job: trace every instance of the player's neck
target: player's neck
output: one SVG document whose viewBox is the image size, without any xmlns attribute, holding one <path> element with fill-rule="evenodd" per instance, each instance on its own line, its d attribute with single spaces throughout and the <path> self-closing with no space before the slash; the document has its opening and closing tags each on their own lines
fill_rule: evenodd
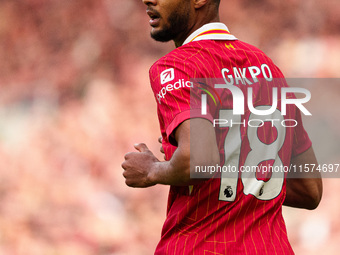
<svg viewBox="0 0 340 255">
<path fill-rule="evenodd" d="M 203 19 L 199 20 L 196 22 L 194 24 L 188 31 L 185 35 L 186 36 L 182 36 L 179 38 L 177 38 L 173 40 L 175 44 L 176 48 L 177 48 L 183 45 L 184 41 L 195 31 L 204 25 L 208 24 L 209 23 L 216 22 L 220 22 L 219 15 L 217 15 L 210 19 Z"/>
</svg>

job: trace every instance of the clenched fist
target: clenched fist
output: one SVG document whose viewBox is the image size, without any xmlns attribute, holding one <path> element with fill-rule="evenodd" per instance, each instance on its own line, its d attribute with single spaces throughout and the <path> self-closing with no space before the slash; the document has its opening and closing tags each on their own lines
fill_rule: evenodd
<svg viewBox="0 0 340 255">
<path fill-rule="evenodd" d="M 122 168 L 124 169 L 123 175 L 126 180 L 126 184 L 131 187 L 148 187 L 152 186 L 156 184 L 153 180 L 152 176 L 153 170 L 157 165 L 159 161 L 143 142 L 139 144 L 135 144 L 134 146 L 137 151 L 128 153 L 124 156 L 125 160 L 122 164 Z"/>
</svg>

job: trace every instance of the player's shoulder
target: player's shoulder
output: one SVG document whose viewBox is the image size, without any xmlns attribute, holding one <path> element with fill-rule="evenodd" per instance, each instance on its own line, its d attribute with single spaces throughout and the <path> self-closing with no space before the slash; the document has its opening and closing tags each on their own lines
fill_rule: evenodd
<svg viewBox="0 0 340 255">
<path fill-rule="evenodd" d="M 238 40 L 235 42 L 238 48 L 243 50 L 248 51 L 256 52 L 264 54 L 264 52 L 254 45 L 251 44 L 243 41 L 242 40 Z"/>
<path fill-rule="evenodd" d="M 197 70 L 197 55 L 199 58 L 200 47 L 199 45 L 191 43 L 178 47 L 159 59 L 151 66 L 149 71 L 151 80 L 157 79 L 161 74 L 165 72 L 165 73 L 169 72 L 169 74 L 174 73 L 178 75 L 184 75 L 193 76 Z"/>
<path fill-rule="evenodd" d="M 233 44 L 229 45 L 227 43 L 226 47 L 230 50 L 231 46 L 233 46 L 233 48 L 232 50 L 237 52 L 238 54 L 243 55 L 242 52 L 248 56 L 248 57 L 252 57 L 259 58 L 259 61 L 263 60 L 267 61 L 272 62 L 272 59 L 263 51 L 257 47 L 249 43 L 239 40 L 237 42 L 236 40 Z"/>
<path fill-rule="evenodd" d="M 159 67 L 168 68 L 178 68 L 184 66 L 182 65 L 187 65 L 187 66 L 191 64 L 191 60 L 197 55 L 202 48 L 198 44 L 194 43 L 190 43 L 181 46 L 173 50 L 159 59 L 151 66 L 150 70 L 154 69 L 158 69 Z"/>
<path fill-rule="evenodd" d="M 235 49 L 234 49 L 237 53 L 237 57 L 244 56 L 242 57 L 246 58 L 253 63 L 256 64 L 256 63 L 261 64 L 266 64 L 277 71 L 280 78 L 282 74 L 281 71 L 276 65 L 271 57 L 269 56 L 263 51 L 257 47 L 251 44 L 238 40 L 235 44 Z"/>
</svg>

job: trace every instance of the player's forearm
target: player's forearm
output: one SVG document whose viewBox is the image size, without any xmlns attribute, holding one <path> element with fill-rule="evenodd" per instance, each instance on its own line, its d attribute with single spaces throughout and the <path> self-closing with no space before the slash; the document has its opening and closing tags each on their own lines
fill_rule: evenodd
<svg viewBox="0 0 340 255">
<path fill-rule="evenodd" d="M 176 129 L 175 138 L 178 144 L 178 147 L 172 156 L 170 161 L 164 162 L 156 162 L 150 172 L 150 177 L 155 184 L 162 184 L 178 186 L 189 185 L 193 185 L 201 182 L 211 176 L 199 176 L 202 178 L 196 179 L 191 178 L 190 173 L 195 170 L 195 166 L 214 166 L 220 163 L 219 153 L 216 141 L 215 131 L 211 123 L 205 119 L 195 118 L 197 119 L 186 120 Z"/>
<path fill-rule="evenodd" d="M 160 162 L 156 162 L 153 166 L 153 168 L 150 174 L 151 181 L 156 184 L 172 185 L 177 186 L 183 186 L 194 185 L 199 183 L 205 180 L 204 178 L 195 179 L 191 178 L 190 173 L 191 171 L 190 166 L 207 164 L 207 162 L 214 163 L 213 160 L 206 155 L 198 160 L 193 159 L 190 154 L 187 150 L 181 150 L 181 148 L 178 148 L 173 155 L 170 161 Z"/>
<path fill-rule="evenodd" d="M 287 179 L 286 197 L 284 203 L 284 205 L 292 207 L 308 209 L 311 210 L 317 208 L 321 200 L 322 194 L 322 183 L 321 178 L 300 178 L 298 179 Z"/>
<path fill-rule="evenodd" d="M 312 171 L 312 169 L 306 169 L 306 171 L 298 172 L 289 172 L 287 177 L 286 194 L 284 205 L 293 207 L 309 209 L 315 209 L 320 202 L 322 195 L 322 181 L 320 173 L 317 171 Z M 303 153 L 291 159 L 291 164 L 294 166 L 304 166 L 317 165 L 317 161 L 312 147 Z"/>
</svg>

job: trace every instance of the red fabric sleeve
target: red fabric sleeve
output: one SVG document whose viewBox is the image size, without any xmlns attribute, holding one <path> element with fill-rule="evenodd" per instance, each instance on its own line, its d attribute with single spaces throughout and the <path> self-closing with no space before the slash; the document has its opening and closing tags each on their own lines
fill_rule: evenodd
<svg viewBox="0 0 340 255">
<path fill-rule="evenodd" d="M 196 74 L 189 61 L 184 63 L 173 59 L 170 63 L 163 61 L 156 62 L 150 69 L 150 79 L 152 88 L 156 99 L 161 128 L 162 133 L 166 134 L 169 142 L 173 145 L 177 145 L 174 139 L 174 130 L 183 122 L 191 118 L 204 118 L 212 121 L 212 115 L 201 115 L 200 102 L 200 94 L 194 94 L 192 89 L 195 84 L 191 82 L 192 78 L 195 78 Z M 164 82 L 164 72 L 166 72 L 167 78 L 168 81 Z"/>
</svg>

